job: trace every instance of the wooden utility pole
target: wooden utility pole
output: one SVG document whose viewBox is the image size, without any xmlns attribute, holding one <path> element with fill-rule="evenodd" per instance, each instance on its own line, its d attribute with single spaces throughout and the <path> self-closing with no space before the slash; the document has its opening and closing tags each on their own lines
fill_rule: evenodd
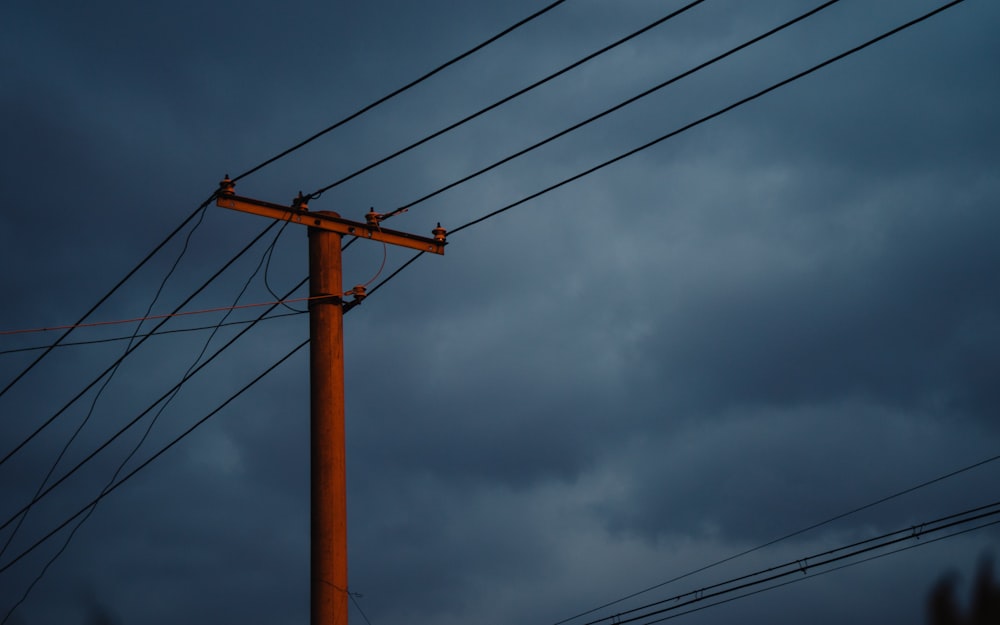
<svg viewBox="0 0 1000 625">
<path fill-rule="evenodd" d="M 313 624 L 347 625 L 348 601 L 345 436 L 344 415 L 343 310 L 340 296 L 343 292 L 341 272 L 341 237 L 338 233 L 309 228 L 310 297 L 321 298 L 309 300 L 310 330 L 310 404 L 311 544 L 311 611 Z"/>
<path fill-rule="evenodd" d="M 343 335 L 344 296 L 353 295 L 356 304 L 365 296 L 364 287 L 359 286 L 345 293 L 342 284 L 341 240 L 345 234 L 438 254 L 444 254 L 445 230 L 439 226 L 433 230 L 433 239 L 381 228 L 381 215 L 369 211 L 365 223 L 343 220 L 334 212 L 310 212 L 302 195 L 287 207 L 235 195 L 234 183 L 227 176 L 220 184 L 217 206 L 309 226 L 310 314 L 310 383 L 311 565 L 311 625 L 347 625 L 348 605 L 346 482 Z"/>
</svg>

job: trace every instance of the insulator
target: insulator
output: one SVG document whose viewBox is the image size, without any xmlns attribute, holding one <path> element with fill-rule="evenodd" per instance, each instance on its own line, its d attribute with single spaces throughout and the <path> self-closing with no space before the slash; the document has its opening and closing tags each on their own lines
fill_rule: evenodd
<svg viewBox="0 0 1000 625">
<path fill-rule="evenodd" d="M 300 190 L 298 194 L 293 200 L 292 203 L 292 207 L 303 211 L 308 210 L 308 197 L 304 196 Z"/>
<path fill-rule="evenodd" d="M 223 180 L 219 184 L 219 195 L 230 196 L 234 195 L 235 184 L 229 177 L 227 173 Z"/>
</svg>

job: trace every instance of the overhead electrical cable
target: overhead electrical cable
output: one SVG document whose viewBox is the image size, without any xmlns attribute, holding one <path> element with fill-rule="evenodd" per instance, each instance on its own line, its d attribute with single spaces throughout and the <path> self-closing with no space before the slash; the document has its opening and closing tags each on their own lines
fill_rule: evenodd
<svg viewBox="0 0 1000 625">
<path fill-rule="evenodd" d="M 967 524 L 1000 515 L 1000 500 L 991 503 L 923 522 L 839 547 L 792 560 L 686 592 L 587 622 L 583 625 L 596 625 L 609 621 L 616 625 L 624 625 L 676 610 L 701 601 L 739 591 L 793 575 L 807 575 L 809 571 L 821 568 L 908 541 L 913 541 Z M 658 607 L 672 602 L 670 607 Z"/>
<path fill-rule="evenodd" d="M 182 386 L 190 379 L 198 365 L 221 326 L 233 310 L 229 310 L 210 335 L 204 342 L 202 349 L 174 387 L 156 402 L 159 406 L 147 425 L 145 430 L 130 452 L 119 464 L 117 468 L 105 485 L 102 492 L 111 486 L 146 441 L 163 412 L 178 395 Z M 80 519 L 69 533 L 63 544 L 46 563 L 35 578 L 28 586 L 20 599 L 11 610 L 7 616 L 26 600 L 35 586 L 42 580 L 49 569 L 65 551 L 81 526 L 90 518 L 97 508 L 96 503 Z M 234 306 L 238 303 L 262 268 L 282 230 L 279 231 L 272 243 L 265 251 L 254 270 L 244 283 L 243 287 L 234 299 Z M 1 557 L 23 523 L 27 519 L 31 506 L 37 502 L 39 494 L 55 468 L 54 464 L 52 469 L 46 477 L 32 501 L 25 509 L 21 517 L 0 553 Z M 235 342 L 237 336 L 214 354 L 209 361 Z M 252 327 L 248 326 L 240 336 Z M 265 311 L 261 316 L 265 315 L 270 311 Z"/>
<path fill-rule="evenodd" d="M 133 345 L 98 376 L 20 443 L 6 454 L 0 461 L 0 467 L 45 429 L 70 407 L 114 369 L 120 363 L 143 344 L 152 334 L 170 319 L 163 319 L 157 324 L 149 335 L 145 336 Z M 194 292 L 178 305 L 174 312 L 178 312 L 206 288 L 261 239 L 277 222 L 272 222 L 238 253 L 228 261 Z"/>
<path fill-rule="evenodd" d="M 493 110 L 618 47 L 700 4 L 703 0 L 696 0 L 658 19 L 638 30 L 618 40 L 507 96 L 482 109 L 463 118 L 399 150 L 309 194 L 308 198 L 313 199 L 320 197 L 323 193 L 397 157 Z M 393 216 L 397 211 L 382 217 Z"/>
<path fill-rule="evenodd" d="M 269 311 L 263 311 L 260 316 L 234 336 L 211 356 L 194 369 L 189 371 L 181 380 L 162 395 L 128 423 L 123 426 L 112 436 L 95 449 L 72 468 L 55 481 L 9 518 L 0 526 L 0 530 L 4 529 L 55 489 L 84 466 L 164 401 L 179 390 L 183 385 L 197 374 L 231 346 L 266 316 Z M 291 289 L 290 293 L 301 287 L 307 278 Z M 277 307 L 276 303 L 271 310 Z"/>
<path fill-rule="evenodd" d="M 286 221 L 282 226 L 278 234 L 272 242 L 266 254 L 266 260 L 263 277 L 265 286 L 267 290 L 276 300 L 280 301 L 284 307 L 293 313 L 300 314 L 307 313 L 309 310 L 300 310 L 293 307 L 289 306 L 287 302 L 277 295 L 270 285 L 268 275 L 269 277 L 270 265 L 276 244 L 290 222 Z"/>
<path fill-rule="evenodd" d="M 294 152 L 322 136 L 343 125 L 402 93 L 487 46 L 560 5 L 567 0 L 556 0 L 479 44 L 368 105 L 308 138 L 240 174 L 232 180 L 236 181 L 245 178 L 284 157 Z M 191 221 L 215 199 L 215 193 L 213 193 L 145 257 L 103 296 L 62 335 L 0 391 L 0 398 L 5 394 L 70 334 L 76 326 L 80 325 L 130 279 Z"/>
<path fill-rule="evenodd" d="M 615 157 L 512 203 L 450 231 L 449 236 L 458 232 L 495 216 L 600 170 L 711 120 L 778 89 L 871 46 L 930 18 L 966 0 L 952 0 L 952 1 L 863 43 L 757 92 L 736 102 L 663 135 Z"/>
<path fill-rule="evenodd" d="M 619 103 L 614 106 L 516 152 L 449 184 L 384 214 L 383 219 L 391 217 L 466 182 L 537 149 L 598 120 L 714 64 L 783 30 L 837 3 L 840 0 L 830 0 L 778 26 L 735 47 Z"/>
<path fill-rule="evenodd" d="M 273 157 L 231 179 L 235 182 L 292 153 L 330 132 L 359 117 L 369 111 L 426 80 L 438 73 L 473 54 L 560 5 L 567 0 L 557 0 L 530 15 L 466 51 L 399 88 L 373 102 Z"/>
<path fill-rule="evenodd" d="M 728 603 L 799 582 L 810 580 L 831 573 L 910 550 L 928 546 L 938 542 L 954 538 L 1000 524 L 1000 520 L 994 520 L 947 534 L 894 549 L 889 551 L 839 565 L 822 571 L 814 572 L 802 577 L 796 576 L 789 580 L 761 588 L 756 589 L 737 596 L 724 599 L 705 605 L 700 605 L 687 611 L 644 622 L 642 625 L 650 625 Z"/>
<path fill-rule="evenodd" d="M 551 625 L 562 625 L 601 610 L 660 588 L 764 549 L 845 518 L 932 485 L 994 462 L 1000 459 L 1000 455 L 993 456 L 933 478 L 815 523 L 766 542 L 661 582 L 556 622 Z"/>
<path fill-rule="evenodd" d="M 230 312 L 237 310 L 276 305 L 285 305 L 289 303 L 303 302 L 318 298 L 309 296 L 305 297 L 280 299 L 276 301 L 261 302 L 209 308 L 190 311 L 177 311 L 170 313 L 143 316 L 133 318 L 93 322 L 71 326 L 45 327 L 4 331 L 0 331 L 0 335 L 5 334 L 17 334 L 38 333 L 70 327 L 78 328 L 83 327 L 94 327 L 140 323 L 152 320 L 163 320 L 180 317 L 215 313 L 220 312 Z M 293 312 L 303 312 L 297 310 Z"/>
<path fill-rule="evenodd" d="M 168 450 L 181 441 L 198 427 L 227 406 L 309 343 L 308 339 L 298 345 L 210 412 L 192 425 L 170 443 L 166 445 L 108 488 L 78 511 L 38 540 L 16 557 L 0 567 L 0 575 L 6 571 L 76 519 L 122 485 Z"/>
<path fill-rule="evenodd" d="M 845 57 L 889 36 L 924 20 L 964 0 L 955 0 L 921 17 L 882 35 L 870 41 L 801 73 L 753 95 L 700 120 L 642 146 L 564 181 L 522 200 L 462 226 L 453 233 L 473 225 L 549 191 L 562 186 L 657 143 L 739 106 L 769 92 L 817 70 L 835 61 Z M 113 485 L 109 490 L 97 498 L 92 504 L 112 491 L 171 446 L 181 439 L 178 438 Z M 277 363 L 239 392 L 237 396 L 294 353 L 309 342 L 305 341 Z M 191 431 L 206 419 L 220 410 L 236 397 L 234 396 L 218 408 L 193 426 L 185 434 Z M 376 289 L 382 286 L 390 279 L 398 275 L 399 271 L 409 265 L 416 256 L 405 265 L 381 282 Z M 28 552 L 24 552 L 12 561 L 3 566 L 0 572 L 5 571 L 17 561 L 24 557 Z M 49 536 L 59 531 L 80 514 L 82 511 L 51 532 Z M 29 551 L 34 548 L 41 543 L 36 543 Z M 644 619 L 652 615 L 644 615 Z"/>
<path fill-rule="evenodd" d="M 142 333 L 135 335 L 136 337 L 153 336 L 162 336 L 179 333 L 195 332 L 211 330 L 217 327 L 225 327 L 255 323 L 255 320 L 247 319 L 248 320 L 228 321 L 221 324 L 158 331 L 154 333 Z M 92 345 L 113 342 L 127 341 L 134 337 L 130 335 L 62 343 L 55 347 L 61 348 Z M 47 349 L 51 345 L 38 345 L 34 346 L 0 350 L 0 355 L 42 350 Z M 260 321 L 268 321 L 305 314 L 309 311 L 294 310 L 293 312 L 287 312 L 265 317 Z M 286 299 L 280 303 L 291 301 Z"/>
<path fill-rule="evenodd" d="M 308 144 L 422 82 L 452 65 L 482 49 L 561 4 L 567 0 L 558 0 L 553 2 L 488 39 L 401 87 L 299 143 L 268 159 L 235 177 L 234 181 L 245 178 Z M 71 333 L 74 327 L 82 323 L 130 279 L 191 221 L 215 199 L 215 192 L 194 211 L 114 286 L 73 325 L 1 390 L 0 397 L 4 395 Z"/>
<path fill-rule="evenodd" d="M 238 179 L 245 177 L 250 174 L 279 159 L 287 155 L 326 133 L 354 118 L 372 108 L 407 89 L 426 79 L 454 63 L 469 55 L 505 35 L 524 24 L 541 15 L 565 1 L 566 0 L 559 0 L 556 2 L 552 3 L 547 7 L 535 13 L 502 32 L 476 47 L 432 71 L 426 74 L 422 77 L 374 103 L 363 109 L 357 113 L 331 126 L 310 138 L 266 161 L 246 172 L 236 177 Z M 126 352 L 125 356 L 118 360 L 106 374 L 110 373 L 107 379 L 102 386 L 98 393 L 98 397 L 100 396 L 100 392 L 106 387 L 111 378 L 114 374 L 114 372 L 128 354 L 132 352 L 131 345 L 131 340 Z M 36 432 L 29 436 L 27 440 L 23 442 L 2 460 L 0 460 L 0 464 L 2 464 L 34 437 L 41 430 L 36 430 Z M 58 415 L 58 413 L 42 426 L 42 429 L 54 420 Z M 201 208 L 204 209 L 211 200 L 211 198 L 205 202 Z M 11 383 L 11 386 L 25 374 L 23 372 L 15 381 Z M 73 328 L 67 328 L 66 334 L 72 331 Z M 51 351 L 50 347 L 42 356 L 42 357 Z M 137 329 L 135 334 L 138 334 L 138 327 Z M 151 334 L 155 333 L 155 328 L 154 330 Z M 185 251 L 186 249 L 186 242 L 185 244 Z M 172 274 L 173 269 L 172 267 L 171 272 Z M 86 389 L 89 390 L 90 386 Z M 145 336 L 144 338 L 141 340 L 145 340 Z M 162 283 L 161 288 L 162 290 Z"/>
<path fill-rule="evenodd" d="M 90 420 L 101 397 L 120 367 L 122 360 L 119 360 L 109 371 L 94 396 L 84 417 L 73 431 L 64 444 L 36 489 L 35 496 L 42 491 L 65 455 Z M 162 293 L 170 278 L 174 273 L 188 250 L 192 236 L 204 220 L 205 210 L 202 210 L 197 221 L 188 233 L 179 252 L 171 266 L 159 284 L 147 307 L 145 315 L 149 315 Z M 27 517 L 26 512 L 19 520 L 0 548 L 0 559 L 5 554 L 7 549 L 17 534 Z M 136 328 L 125 349 L 125 355 L 127 355 L 141 327 L 141 323 Z"/>
<path fill-rule="evenodd" d="M 97 497 L 35 542 L 31 546 L 9 562 L 0 567 L 0 575 L 64 528 L 125 482 L 147 466 L 206 422 L 230 403 L 300 349 L 309 343 L 307 339 L 245 386 L 227 399 L 215 409 L 195 423 L 113 485 L 105 490 Z M 124 431 L 144 415 L 140 415 L 85 459 L 76 467 L 51 485 L 39 498 L 43 497 L 72 473 L 98 453 Z M 190 374 L 194 375 L 243 334 L 249 327 L 231 340 Z M 168 391 L 161 399 L 153 403 L 146 411 L 150 410 L 172 391 Z M 10 518 L 0 528 L 5 528 L 12 522 L 14 517 Z M 292 288 L 291 292 L 301 287 L 301 283 Z M 352 307 L 345 307 L 345 315 Z M 22 514 L 24 508 L 14 515 Z"/>
<path fill-rule="evenodd" d="M 79 319 L 74 325 L 81 324 L 102 305 L 142 268 L 150 260 L 193 220 L 205 211 L 208 205 L 214 200 L 214 193 L 187 217 L 117 283 L 89 309 Z M 0 392 L 0 398 L 16 384 L 31 370 L 38 364 L 74 330 L 72 325 L 33 361 L 7 384 Z"/>
<path fill-rule="evenodd" d="M 857 52 L 926 20 L 965 0 L 952 0 L 952 1 L 861 44 L 755 93 L 711 114 L 707 115 L 631 150 L 570 177 L 542 189 L 526 197 L 511 203 L 449 231 L 449 237 L 459 232 L 585 177 L 615 163 L 693 128 L 790 83 Z M 412 264 L 424 252 L 418 252 L 403 265 L 376 285 L 369 293 L 373 293 L 399 274 L 404 269 Z M 442 188 L 432 196 L 446 189 Z M 427 196 L 416 201 L 423 201 Z"/>
</svg>

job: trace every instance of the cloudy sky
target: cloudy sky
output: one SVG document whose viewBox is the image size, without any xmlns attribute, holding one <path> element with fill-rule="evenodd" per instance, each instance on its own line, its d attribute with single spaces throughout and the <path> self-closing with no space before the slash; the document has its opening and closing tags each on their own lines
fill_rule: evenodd
<svg viewBox="0 0 1000 625">
<path fill-rule="evenodd" d="M 835 571 L 818 554 L 1000 500 L 1000 463 L 992 461 L 674 582 L 660 584 L 1000 454 L 997 374 L 1000 369 L 1000 154 L 999 4 L 967 0 L 884 41 L 588 175 L 454 234 L 443 257 L 422 256 L 345 317 L 351 622 L 378 625 L 554 624 L 651 587 L 656 588 L 567 622 L 580 625 L 790 562 L 803 562 L 801 573 L 713 598 L 708 591 L 627 614 L 643 624 L 787 581 L 795 583 L 691 613 L 687 623 L 921 623 L 926 593 L 947 573 L 968 583 L 983 555 L 1000 551 L 996 525 L 933 542 L 998 517 L 899 542 L 891 548 L 918 547 Z M 94 322 L 272 301 L 306 278 L 306 236 L 299 226 L 273 227 L 193 299 L 184 302 L 271 223 L 203 204 L 226 173 L 236 176 L 363 108 L 546 6 L 547 0 L 315 2 L 8 2 L 0 8 L 2 306 L 0 331 L 73 324 L 191 214 L 193 219 L 87 319 Z M 237 335 L 243 325 L 150 337 L 108 377 L 133 332 L 148 333 L 156 323 L 81 328 L 22 375 L 60 332 L 0 334 L 0 569 L 0 616 L 12 624 L 308 622 L 308 358 L 304 348 L 108 496 L 69 540 L 75 522 L 15 560 L 120 477 L 175 439 L 308 338 L 306 314 L 260 322 L 189 381 L 168 405 L 156 404 L 196 364 Z M 648 32 L 412 151 L 327 190 L 309 206 L 352 219 L 404 206 L 672 78 L 822 4 L 817 0 L 705 0 Z M 452 230 L 673 132 L 939 7 L 944 0 L 844 1 L 561 138 L 409 208 L 388 227 L 427 235 L 437 222 Z M 494 43 L 306 146 L 238 181 L 238 193 L 278 203 L 324 188 L 678 10 L 685 3 L 665 0 L 567 0 Z M 345 285 L 381 281 L 413 254 L 361 240 L 344 253 Z M 140 414 L 140 420 L 19 518 L 15 513 Z M 169 320 L 157 332 L 214 326 L 225 318 L 218 312 Z M 234 310 L 225 322 L 255 319 L 264 308 Z"/>
</svg>

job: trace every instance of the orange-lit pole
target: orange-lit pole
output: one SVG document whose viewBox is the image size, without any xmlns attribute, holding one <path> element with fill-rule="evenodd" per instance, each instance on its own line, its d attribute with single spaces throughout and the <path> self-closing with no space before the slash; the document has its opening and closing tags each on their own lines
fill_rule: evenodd
<svg viewBox="0 0 1000 625">
<path fill-rule="evenodd" d="M 309 228 L 310 297 L 325 296 L 330 298 L 310 300 L 311 461 L 311 625 L 348 625 L 346 474 L 344 426 L 344 384 L 341 238 L 340 234 L 315 228 Z"/>
<path fill-rule="evenodd" d="M 446 244 L 446 231 L 438 224 L 429 238 L 381 227 L 382 216 L 371 210 L 363 223 L 342 219 L 337 213 L 325 211 L 310 212 L 301 193 L 290 207 L 236 195 L 234 182 L 227 177 L 221 181 L 215 202 L 220 207 L 309 226 L 310 297 L 310 301 L 311 463 L 311 558 L 310 563 L 311 625 L 348 625 L 347 540 L 343 328 L 341 237 L 347 235 L 441 255 Z M 354 296 L 353 304 L 359 303 L 365 295 L 364 286 L 356 286 L 351 292 Z"/>
</svg>

